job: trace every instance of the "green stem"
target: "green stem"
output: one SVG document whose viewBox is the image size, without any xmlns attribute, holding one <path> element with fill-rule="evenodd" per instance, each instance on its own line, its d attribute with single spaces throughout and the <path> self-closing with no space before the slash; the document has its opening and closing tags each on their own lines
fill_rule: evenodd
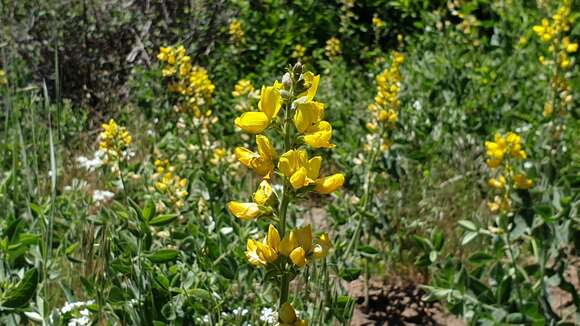
<svg viewBox="0 0 580 326">
<path fill-rule="evenodd" d="M 526 321 L 526 317 L 522 310 L 523 306 L 523 302 L 520 287 L 517 278 L 517 267 L 511 243 L 510 236 L 510 231 L 508 230 L 507 225 L 504 229 L 505 235 L 505 240 L 508 251 L 510 257 L 511 265 L 514 270 L 514 282 L 516 290 L 518 301 L 518 309 L 520 313 L 522 313 L 524 320 L 524 324 Z M 506 215 L 501 217 L 505 222 Z M 503 224 L 508 224 L 504 222 Z"/>
<path fill-rule="evenodd" d="M 373 149 L 365 178 L 364 188 L 364 192 L 362 197 L 362 201 L 359 210 L 353 216 L 358 216 L 358 220 L 354 235 L 349 244 L 345 252 L 346 258 L 354 248 L 356 242 L 359 238 L 360 232 L 362 228 L 363 216 L 362 212 L 366 212 L 369 201 L 368 199 L 371 186 L 371 178 L 372 170 L 379 152 L 380 148 L 380 143 L 377 141 L 377 145 L 373 147 Z"/>
</svg>

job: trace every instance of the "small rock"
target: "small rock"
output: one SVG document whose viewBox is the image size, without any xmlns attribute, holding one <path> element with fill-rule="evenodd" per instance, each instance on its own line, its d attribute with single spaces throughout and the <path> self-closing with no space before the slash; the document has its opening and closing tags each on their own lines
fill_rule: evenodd
<svg viewBox="0 0 580 326">
<path fill-rule="evenodd" d="M 417 311 L 413 309 L 408 307 L 402 312 L 401 316 L 407 320 L 411 320 L 417 318 L 419 315 Z"/>
</svg>

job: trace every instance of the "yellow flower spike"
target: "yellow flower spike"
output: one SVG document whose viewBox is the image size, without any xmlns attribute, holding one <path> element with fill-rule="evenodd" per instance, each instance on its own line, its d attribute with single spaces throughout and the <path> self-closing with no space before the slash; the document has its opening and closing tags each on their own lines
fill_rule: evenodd
<svg viewBox="0 0 580 326">
<path fill-rule="evenodd" d="M 271 186 L 267 180 L 263 180 L 260 184 L 257 191 L 254 194 L 254 202 L 255 202 L 259 205 L 266 205 L 267 202 L 272 198 L 273 192 L 273 191 Z"/>
<path fill-rule="evenodd" d="M 279 316 L 278 316 L 281 322 L 284 323 L 293 324 L 297 319 L 296 313 L 294 309 L 290 303 L 286 302 L 282 304 L 279 310 Z"/>
<path fill-rule="evenodd" d="M 240 219 L 248 221 L 259 217 L 262 213 L 260 209 L 258 204 L 254 203 L 245 203 L 234 201 L 230 201 L 227 205 L 228 210 L 235 216 Z"/>
<path fill-rule="evenodd" d="M 246 132 L 255 134 L 260 133 L 266 129 L 270 125 L 270 120 L 267 114 L 263 112 L 245 112 L 239 117 L 235 118 L 235 125 L 240 128 Z"/>
<path fill-rule="evenodd" d="M 326 121 L 320 121 L 308 131 L 311 131 L 304 136 L 304 142 L 308 145 L 313 148 L 333 148 L 337 145 L 332 144 L 330 141 L 332 137 L 332 126 Z"/>
<path fill-rule="evenodd" d="M 280 245 L 281 240 L 278 232 L 276 228 L 271 224 L 270 223 L 268 231 L 267 242 L 268 246 L 272 248 L 277 251 Z"/>
<path fill-rule="evenodd" d="M 315 185 L 315 191 L 321 194 L 329 194 L 335 191 L 340 188 L 344 184 L 345 178 L 343 174 L 339 173 L 327 177 L 316 180 Z"/>
<path fill-rule="evenodd" d="M 295 229 L 294 232 L 296 240 L 297 246 L 303 248 L 306 254 L 310 252 L 312 248 L 312 229 L 310 224 L 304 227 Z"/>
<path fill-rule="evenodd" d="M 305 266 L 307 263 L 305 250 L 301 247 L 297 247 L 291 252 L 289 256 L 291 260 L 296 266 L 301 267 Z"/>
<path fill-rule="evenodd" d="M 299 133 L 304 134 L 312 127 L 317 123 L 323 119 L 324 113 L 324 104 L 317 102 L 311 101 L 309 102 L 301 103 L 297 103 L 296 107 L 296 111 L 293 118 L 294 123 Z"/>
<path fill-rule="evenodd" d="M 290 231 L 287 235 L 286 234 L 280 243 L 280 244 L 278 248 L 279 253 L 284 256 L 288 257 L 292 251 L 296 248 L 297 244 L 296 239 L 294 232 L 295 231 Z"/>
<path fill-rule="evenodd" d="M 316 242 L 316 244 L 313 249 L 313 256 L 317 259 L 321 259 L 327 256 L 332 244 L 327 234 L 323 232 L 319 237 Z"/>
<path fill-rule="evenodd" d="M 232 92 L 232 96 L 236 97 L 240 97 L 251 93 L 254 91 L 254 87 L 251 81 L 243 79 L 238 81 L 234 87 L 234 91 Z"/>
<path fill-rule="evenodd" d="M 516 188 L 521 189 L 528 189 L 532 188 L 533 184 L 533 181 L 522 174 L 517 174 L 513 177 L 515 184 Z"/>
<path fill-rule="evenodd" d="M 267 115 L 269 121 L 273 120 L 277 116 L 282 104 L 282 98 L 279 89 L 273 86 L 263 86 L 261 90 L 260 100 L 258 104 L 259 110 Z"/>
</svg>

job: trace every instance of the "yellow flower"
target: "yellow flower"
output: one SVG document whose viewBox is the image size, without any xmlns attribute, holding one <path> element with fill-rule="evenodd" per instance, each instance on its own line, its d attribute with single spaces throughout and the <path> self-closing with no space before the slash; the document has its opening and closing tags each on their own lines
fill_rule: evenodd
<svg viewBox="0 0 580 326">
<path fill-rule="evenodd" d="M 253 265 L 257 267 L 266 265 L 269 263 L 273 263 L 278 257 L 276 250 L 267 244 L 267 238 L 264 243 L 250 239 L 248 239 L 247 244 L 246 255 L 246 259 Z"/>
<path fill-rule="evenodd" d="M 273 162 L 277 155 L 275 150 L 266 136 L 260 135 L 255 136 L 258 149 L 258 153 L 252 152 L 251 150 L 241 147 L 235 148 L 235 154 L 238 160 L 244 165 L 254 170 L 257 174 L 266 178 L 270 178 L 273 174 L 274 166 Z"/>
<path fill-rule="evenodd" d="M 533 26 L 533 30 L 544 42 L 548 42 L 553 38 L 555 34 L 555 30 L 554 29 L 550 24 L 548 20 L 549 19 L 543 19 L 541 25 L 537 25 Z"/>
<path fill-rule="evenodd" d="M 302 45 L 300 44 L 295 45 L 295 46 L 291 55 L 292 58 L 295 59 L 300 60 L 304 58 L 306 52 L 306 48 Z"/>
<path fill-rule="evenodd" d="M 495 179 L 493 178 L 488 181 L 489 186 L 496 189 L 503 189 L 505 188 L 506 180 L 504 176 L 500 176 L 499 178 Z"/>
<path fill-rule="evenodd" d="M 278 258 L 278 248 L 280 244 L 280 237 L 278 232 L 276 228 L 270 223 L 268 231 L 268 234 L 265 239 L 261 242 L 250 239 L 248 239 L 247 243 L 246 258 L 252 265 L 257 266 L 263 266 L 269 263 L 275 262 Z"/>
<path fill-rule="evenodd" d="M 326 121 L 322 121 L 324 114 L 324 104 L 317 102 L 311 101 L 304 103 L 298 103 L 296 106 L 296 111 L 293 120 L 297 130 L 300 134 L 305 134 L 304 139 L 305 143 L 309 145 L 313 148 L 331 148 L 335 146 L 329 142 L 332 136 L 332 126 Z"/>
<path fill-rule="evenodd" d="M 278 313 L 279 321 L 280 321 L 279 326 L 308 326 L 308 322 L 304 320 L 300 320 L 297 316 L 295 311 L 291 304 L 285 302 L 280 308 Z"/>
<path fill-rule="evenodd" d="M 240 219 L 248 221 L 259 217 L 262 213 L 258 204 L 254 203 L 245 203 L 234 201 L 230 201 L 227 205 L 228 210 L 235 216 Z"/>
<path fill-rule="evenodd" d="M 327 177 L 316 180 L 315 187 L 315 191 L 321 194 L 328 194 L 333 192 L 340 188 L 344 184 L 345 178 L 343 174 L 339 173 Z"/>
<path fill-rule="evenodd" d="M 296 190 L 314 183 L 318 175 L 322 159 L 319 155 L 309 160 L 305 150 L 290 150 L 281 156 L 278 163 L 278 167 L 283 175 L 289 178 L 294 190 Z"/>
<path fill-rule="evenodd" d="M 294 232 L 295 231 L 290 231 L 287 235 L 286 234 L 280 243 L 278 250 L 279 248 L 279 253 L 284 256 L 288 257 L 292 251 L 296 248 L 297 244 L 296 239 Z"/>
<path fill-rule="evenodd" d="M 511 201 L 508 199 L 504 197 L 495 196 L 494 201 L 490 201 L 486 204 L 492 213 L 505 212 L 503 213 L 508 212 L 511 208 Z"/>
<path fill-rule="evenodd" d="M 282 103 L 282 99 L 279 88 L 272 86 L 264 86 L 261 90 L 260 100 L 258 104 L 259 110 L 267 115 L 270 120 L 273 120 L 277 115 L 281 107 Z"/>
<path fill-rule="evenodd" d="M 316 242 L 316 244 L 313 249 L 313 256 L 317 259 L 321 259 L 327 256 L 329 251 L 332 246 L 332 244 L 327 234 L 323 232 L 319 237 Z"/>
<path fill-rule="evenodd" d="M 330 59 L 333 59 L 341 55 L 341 44 L 340 40 L 335 37 L 332 37 L 326 41 L 325 52 L 326 56 Z"/>
<path fill-rule="evenodd" d="M 573 53 L 577 51 L 578 49 L 578 43 L 572 43 L 569 38 L 570 37 L 564 37 L 563 39 L 562 48 L 566 50 L 565 51 L 569 53 Z"/>
<path fill-rule="evenodd" d="M 114 161 L 123 158 L 124 152 L 132 142 L 132 136 L 128 132 L 125 127 L 119 126 L 112 118 L 109 123 L 105 123 L 101 126 L 103 131 L 100 134 L 100 139 L 99 148 L 105 152 L 107 156 L 107 161 Z"/>
<path fill-rule="evenodd" d="M 260 99 L 258 105 L 260 112 L 247 112 L 235 119 L 235 125 L 247 132 L 252 133 L 260 133 L 266 129 L 274 118 L 277 116 L 282 104 L 282 98 L 279 89 L 274 86 L 270 86 L 266 87 L 262 87 Z"/>
<path fill-rule="evenodd" d="M 304 103 L 297 103 L 296 107 L 296 111 L 293 118 L 294 123 L 299 133 L 304 134 L 317 123 L 323 119 L 324 115 L 324 104 L 318 102 L 312 101 Z"/>
<path fill-rule="evenodd" d="M 513 177 L 515 184 L 516 188 L 523 189 L 530 189 L 533 185 L 533 181 L 522 174 L 517 174 Z"/>
<path fill-rule="evenodd" d="M 307 87 L 306 96 L 306 102 L 312 101 L 316 94 L 319 86 L 320 79 L 320 75 L 315 75 L 311 72 L 307 71 L 309 72 L 304 73 L 303 77 L 305 82 L 305 86 Z M 300 97 L 305 95 L 301 94 Z"/>
<path fill-rule="evenodd" d="M 247 132 L 257 134 L 255 133 L 260 133 L 268 127 L 270 123 L 269 117 L 263 112 L 245 112 L 239 117 L 235 118 L 235 125 L 243 130 Z"/>
<path fill-rule="evenodd" d="M 229 33 L 231 38 L 235 43 L 239 43 L 244 41 L 245 35 L 241 22 L 237 19 L 233 19 L 230 23 L 229 28 Z"/>
<path fill-rule="evenodd" d="M 305 251 L 303 252 L 308 253 L 311 251 L 312 247 L 312 232 L 311 225 L 308 225 L 301 228 L 298 228 L 294 230 L 294 234 L 296 241 L 297 246 L 301 247 Z"/>
<path fill-rule="evenodd" d="M 381 28 L 385 26 L 385 25 L 384 21 L 380 19 L 377 15 L 378 14 L 375 14 L 372 19 L 372 24 L 377 28 Z"/>
<path fill-rule="evenodd" d="M 254 202 L 260 205 L 266 205 L 272 197 L 273 193 L 272 187 L 271 186 L 267 180 L 263 180 L 260 184 L 257 191 L 254 194 Z"/>
<path fill-rule="evenodd" d="M 234 87 L 234 92 L 233 90 L 232 95 L 235 97 L 240 97 L 251 93 L 254 91 L 254 87 L 251 81 L 243 79 L 238 81 Z"/>
<path fill-rule="evenodd" d="M 296 266 L 301 267 L 305 266 L 307 263 L 305 250 L 301 247 L 297 247 L 291 252 L 289 256 L 291 260 Z"/>
<path fill-rule="evenodd" d="M 305 134 L 304 138 L 304 142 L 313 148 L 332 148 L 336 146 L 330 142 L 332 135 L 332 128 L 330 124 L 326 121 L 321 121 L 308 129 L 308 133 Z"/>
<path fill-rule="evenodd" d="M 294 308 L 287 302 L 283 304 L 282 305 L 279 310 L 279 318 L 281 322 L 291 324 L 295 322 L 297 318 Z"/>
</svg>

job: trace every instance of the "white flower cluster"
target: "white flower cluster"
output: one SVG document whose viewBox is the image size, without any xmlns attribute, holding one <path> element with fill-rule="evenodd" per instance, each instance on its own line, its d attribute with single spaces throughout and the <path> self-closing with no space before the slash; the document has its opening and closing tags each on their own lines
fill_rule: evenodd
<svg viewBox="0 0 580 326">
<path fill-rule="evenodd" d="M 105 190 L 94 190 L 93 195 L 93 200 L 95 203 L 106 202 L 110 200 L 114 197 L 115 194 L 109 191 Z"/>
<path fill-rule="evenodd" d="M 277 321 L 278 320 L 278 316 L 277 312 L 270 308 L 262 308 L 260 315 L 260 320 L 270 325 L 274 325 Z"/>
<path fill-rule="evenodd" d="M 81 301 L 75 302 L 68 302 L 60 309 L 60 313 L 64 315 L 78 310 L 80 315 L 76 316 L 68 321 L 68 326 L 83 326 L 91 324 L 91 319 L 90 317 L 91 313 L 86 307 L 95 303 L 94 299 L 86 302 Z"/>
<path fill-rule="evenodd" d="M 94 158 L 90 159 L 84 156 L 79 156 L 76 160 L 80 167 L 90 172 L 92 172 L 99 168 L 103 165 L 104 152 L 100 150 L 99 150 L 94 153 Z"/>
</svg>

